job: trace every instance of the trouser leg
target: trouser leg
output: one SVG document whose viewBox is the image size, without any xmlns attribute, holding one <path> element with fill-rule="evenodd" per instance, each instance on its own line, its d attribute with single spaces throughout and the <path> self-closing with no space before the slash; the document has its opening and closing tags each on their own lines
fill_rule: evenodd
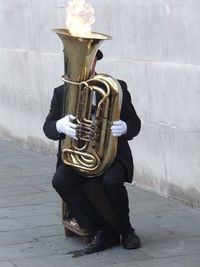
<svg viewBox="0 0 200 267">
<path fill-rule="evenodd" d="M 85 181 L 86 178 L 78 174 L 71 168 L 70 168 L 62 163 L 57 169 L 52 181 L 52 184 L 55 189 L 60 196 L 69 206 L 71 210 L 73 215 L 77 221 L 79 225 L 83 228 L 88 226 L 92 224 L 99 216 L 98 212 L 96 210 L 86 194 L 84 192 L 82 186 Z"/>
<path fill-rule="evenodd" d="M 126 188 L 124 185 L 124 178 L 126 174 L 125 171 L 124 167 L 121 163 L 116 160 L 114 162 L 108 170 L 104 173 L 103 178 L 103 185 L 104 191 L 113 210 L 115 215 L 119 230 L 121 234 L 125 233 L 131 227 L 129 217 L 129 209 L 128 196 Z"/>
</svg>

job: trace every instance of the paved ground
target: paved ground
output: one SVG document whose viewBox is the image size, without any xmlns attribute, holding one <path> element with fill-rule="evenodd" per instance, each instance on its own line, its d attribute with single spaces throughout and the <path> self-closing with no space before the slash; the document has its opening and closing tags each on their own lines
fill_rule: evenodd
<svg viewBox="0 0 200 267">
<path fill-rule="evenodd" d="M 0 267 L 54 267 L 58 266 L 75 267 L 91 267 L 106 266 L 123 267 L 127 266 L 136 267 L 164 267 L 168 266 L 177 267 L 200 267 L 200 209 L 193 209 L 182 204 L 162 198 L 154 194 L 143 191 L 132 186 L 127 186 L 129 193 L 131 212 L 131 219 L 135 226 L 142 241 L 142 248 L 136 251 L 130 251 L 124 250 L 119 246 L 96 254 L 80 256 L 79 254 L 74 252 L 83 249 L 83 241 L 79 238 L 66 238 L 61 223 L 61 201 L 51 187 L 51 178 L 53 174 L 55 166 L 55 158 L 25 149 L 18 145 L 6 141 L 0 140 Z"/>
</svg>

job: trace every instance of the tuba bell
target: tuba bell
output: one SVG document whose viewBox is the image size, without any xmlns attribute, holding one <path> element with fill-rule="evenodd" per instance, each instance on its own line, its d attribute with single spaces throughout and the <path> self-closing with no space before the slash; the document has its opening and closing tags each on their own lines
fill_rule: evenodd
<svg viewBox="0 0 200 267">
<path fill-rule="evenodd" d="M 72 36 L 66 29 L 56 29 L 54 30 L 63 42 L 64 50 L 64 69 L 65 73 L 62 77 L 65 87 L 63 102 L 63 116 L 71 114 L 76 117 L 77 131 L 78 141 L 67 136 L 61 143 L 62 155 L 62 159 L 64 163 L 72 167 L 82 175 L 89 177 L 99 176 L 104 170 L 110 166 L 116 155 L 118 138 L 113 136 L 110 129 L 113 121 L 120 119 L 120 114 L 122 102 L 122 90 L 120 85 L 117 80 L 106 74 L 97 74 L 90 78 L 90 74 L 97 50 L 103 41 L 111 39 L 110 36 L 98 33 L 91 33 L 90 37 L 82 37 Z M 94 93 L 99 96 L 99 101 L 93 118 L 91 118 L 93 95 Z"/>
</svg>

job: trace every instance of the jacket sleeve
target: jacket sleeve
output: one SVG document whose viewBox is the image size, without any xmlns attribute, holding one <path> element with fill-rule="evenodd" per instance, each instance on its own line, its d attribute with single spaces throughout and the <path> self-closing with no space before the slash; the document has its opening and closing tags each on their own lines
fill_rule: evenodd
<svg viewBox="0 0 200 267">
<path fill-rule="evenodd" d="M 47 115 L 46 120 L 43 126 L 43 130 L 45 134 L 49 139 L 56 140 L 63 139 L 65 138 L 65 134 L 59 134 L 61 133 L 57 132 L 56 125 L 57 119 L 58 121 L 61 117 L 61 111 L 60 113 L 61 107 L 61 100 L 58 96 L 56 89 L 54 89 L 54 93 L 52 98 L 51 103 L 49 114 Z"/>
<path fill-rule="evenodd" d="M 127 133 L 123 135 L 124 138 L 128 140 L 132 140 L 135 136 L 137 136 L 140 131 L 141 127 L 141 122 L 136 112 L 131 100 L 131 96 L 128 90 L 127 91 L 127 86 L 125 82 L 123 81 L 119 81 L 122 87 L 123 93 L 123 99 L 122 103 L 121 116 L 120 115 L 121 120 L 125 121 L 127 125 Z"/>
</svg>

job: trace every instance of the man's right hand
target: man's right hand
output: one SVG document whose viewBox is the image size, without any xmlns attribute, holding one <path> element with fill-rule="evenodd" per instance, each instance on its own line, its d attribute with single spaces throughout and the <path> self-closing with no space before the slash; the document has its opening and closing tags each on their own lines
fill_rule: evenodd
<svg viewBox="0 0 200 267">
<path fill-rule="evenodd" d="M 76 117 L 72 115 L 69 115 L 65 116 L 65 117 L 61 119 L 56 122 L 56 128 L 59 133 L 63 133 L 72 138 L 76 140 L 78 140 L 77 136 L 76 135 L 76 130 L 77 126 L 76 124 L 71 122 L 72 121 L 76 119 Z"/>
</svg>

